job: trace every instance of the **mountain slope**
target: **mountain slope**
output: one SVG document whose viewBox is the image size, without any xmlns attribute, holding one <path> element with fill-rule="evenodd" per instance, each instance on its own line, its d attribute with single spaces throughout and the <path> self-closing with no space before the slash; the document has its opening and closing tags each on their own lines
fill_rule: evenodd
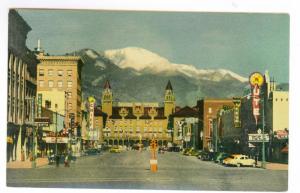
<svg viewBox="0 0 300 193">
<path fill-rule="evenodd" d="M 108 50 L 104 52 L 104 56 L 112 61 L 121 68 L 124 69 L 130 68 L 138 72 L 146 73 L 151 74 L 160 74 L 175 75 L 186 76 L 191 78 L 203 80 L 220 81 L 224 79 L 235 79 L 242 82 L 246 82 L 249 80 L 233 72 L 224 69 L 210 70 L 199 69 L 192 65 L 182 64 L 175 64 L 170 62 L 166 59 L 150 51 L 146 50 L 142 48 L 132 47 L 127 47 L 127 48 L 112 50 Z"/>
<path fill-rule="evenodd" d="M 141 48 L 141 55 L 135 59 L 136 52 L 133 55 L 127 54 L 121 50 L 117 51 L 111 51 L 99 52 L 89 49 L 84 49 L 77 52 L 81 57 L 84 62 L 84 66 L 82 70 L 82 88 L 84 97 L 92 95 L 96 97 L 99 103 L 105 80 L 109 80 L 111 84 L 115 101 L 123 101 L 132 102 L 136 101 L 145 102 L 159 102 L 163 103 L 165 87 L 169 79 L 171 82 L 175 93 L 176 101 L 176 105 L 182 106 L 187 105 L 194 106 L 197 99 L 204 97 L 222 98 L 241 95 L 246 84 L 241 76 L 226 70 L 206 70 L 196 69 L 194 66 L 181 64 L 171 64 L 168 60 Z"/>
</svg>

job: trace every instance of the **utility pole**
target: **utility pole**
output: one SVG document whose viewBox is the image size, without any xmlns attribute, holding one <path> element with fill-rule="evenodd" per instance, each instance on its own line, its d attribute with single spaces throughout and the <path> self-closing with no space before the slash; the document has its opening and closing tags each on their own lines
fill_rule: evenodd
<svg viewBox="0 0 300 193">
<path fill-rule="evenodd" d="M 261 167 L 265 169 L 266 167 L 265 152 L 265 124 L 264 109 L 265 107 L 264 102 L 264 98 L 262 98 L 262 100 L 261 100 L 263 105 L 262 106 L 262 136 L 263 134 L 262 143 L 262 162 Z M 263 96 L 263 93 L 262 94 Z"/>
<path fill-rule="evenodd" d="M 55 127 L 55 154 L 57 157 L 58 153 L 57 151 L 58 151 L 57 136 L 57 122 L 58 124 L 57 119 L 57 104 L 55 104 L 55 112 L 56 110 L 55 115 L 56 122 Z"/>
<path fill-rule="evenodd" d="M 31 109 L 32 125 L 33 125 L 32 130 L 33 134 L 32 145 L 32 168 L 36 168 L 35 152 L 35 145 L 36 141 L 35 140 L 36 136 L 36 132 L 34 122 L 35 106 L 35 97 L 30 98 L 31 102 L 32 100 L 31 105 Z"/>
</svg>

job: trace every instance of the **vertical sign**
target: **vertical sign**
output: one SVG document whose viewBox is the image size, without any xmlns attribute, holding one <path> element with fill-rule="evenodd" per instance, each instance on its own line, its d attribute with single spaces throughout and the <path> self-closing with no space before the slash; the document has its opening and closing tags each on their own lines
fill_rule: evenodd
<svg viewBox="0 0 300 193">
<path fill-rule="evenodd" d="M 42 117 L 42 114 L 41 116 L 42 112 L 42 95 L 40 92 L 38 95 L 38 108 L 37 117 Z"/>
<path fill-rule="evenodd" d="M 259 110 L 260 110 L 259 102 L 260 100 L 260 90 L 258 86 L 256 84 L 253 89 L 252 96 L 252 101 L 253 115 L 255 119 L 256 123 L 256 126 L 258 122 L 258 118 L 260 114 Z"/>
<path fill-rule="evenodd" d="M 95 137 L 96 139 L 94 132 L 94 111 L 95 99 L 94 97 L 90 97 L 88 98 L 89 106 L 89 136 L 90 140 L 96 140 Z"/>
<path fill-rule="evenodd" d="M 234 127 L 237 128 L 241 127 L 241 123 L 240 112 L 241 102 L 240 98 L 233 98 L 234 108 Z"/>
<path fill-rule="evenodd" d="M 258 72 L 255 72 L 250 75 L 249 80 L 251 86 L 253 90 L 252 91 L 252 103 L 253 113 L 257 126 L 258 120 L 258 118 L 260 114 L 259 112 L 260 108 L 259 106 L 260 98 L 260 86 L 263 84 L 264 80 L 263 76 L 262 74 Z"/>
</svg>

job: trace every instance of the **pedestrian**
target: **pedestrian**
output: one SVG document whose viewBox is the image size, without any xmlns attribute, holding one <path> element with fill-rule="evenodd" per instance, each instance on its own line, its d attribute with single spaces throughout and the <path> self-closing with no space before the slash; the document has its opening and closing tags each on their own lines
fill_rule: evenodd
<svg viewBox="0 0 300 193">
<path fill-rule="evenodd" d="M 69 154 L 66 154 L 65 156 L 65 160 L 64 161 L 65 167 L 69 167 L 69 163 L 70 159 L 69 161 L 70 157 Z"/>
<path fill-rule="evenodd" d="M 56 167 L 60 167 L 59 166 L 60 157 L 57 153 L 55 157 L 56 163 Z"/>
</svg>

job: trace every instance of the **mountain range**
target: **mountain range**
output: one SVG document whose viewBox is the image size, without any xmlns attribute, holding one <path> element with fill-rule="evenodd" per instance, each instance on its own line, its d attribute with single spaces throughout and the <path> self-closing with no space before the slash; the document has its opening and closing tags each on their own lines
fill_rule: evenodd
<svg viewBox="0 0 300 193">
<path fill-rule="evenodd" d="M 248 79 L 228 70 L 222 69 L 201 69 L 197 68 L 193 65 L 183 64 L 175 64 L 157 54 L 145 49 L 136 47 L 129 47 L 121 49 L 109 50 L 100 52 L 90 49 L 83 49 L 76 52 L 76 54 L 80 55 L 84 63 L 82 70 L 82 87 L 83 97 L 94 96 L 100 102 L 104 81 L 109 80 L 112 88 L 114 101 L 133 102 L 158 102 L 163 103 L 166 84 L 170 79 L 176 98 L 176 105 L 182 106 L 187 105 L 192 106 L 196 105 L 196 100 L 206 97 L 209 98 L 224 98 L 236 96 L 241 96 L 245 87 L 248 83 Z"/>
</svg>

